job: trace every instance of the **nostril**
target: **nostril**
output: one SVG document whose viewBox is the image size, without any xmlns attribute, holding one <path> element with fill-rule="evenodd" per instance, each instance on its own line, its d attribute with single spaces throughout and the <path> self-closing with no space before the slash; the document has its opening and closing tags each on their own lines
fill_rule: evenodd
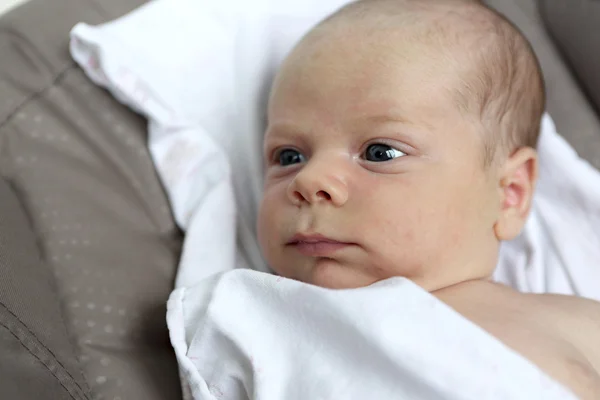
<svg viewBox="0 0 600 400">
<path fill-rule="evenodd" d="M 294 200 L 295 200 L 299 203 L 303 202 L 305 199 L 303 195 L 298 191 L 294 191 L 293 194 Z"/>
<path fill-rule="evenodd" d="M 318 199 L 319 198 L 326 200 L 331 200 L 331 196 L 326 192 L 322 190 L 318 192 L 317 193 L 316 195 Z"/>
</svg>

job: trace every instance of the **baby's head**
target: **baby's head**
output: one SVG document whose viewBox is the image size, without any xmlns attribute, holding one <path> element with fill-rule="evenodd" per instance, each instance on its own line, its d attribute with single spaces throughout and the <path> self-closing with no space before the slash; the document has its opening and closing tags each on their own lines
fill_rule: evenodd
<svg viewBox="0 0 600 400">
<path fill-rule="evenodd" d="M 344 288 L 365 286 L 393 276 L 404 276 L 431 291 L 469 280 L 489 278 L 496 266 L 500 241 L 512 239 L 521 231 L 529 211 L 537 173 L 535 146 L 544 105 L 543 83 L 538 63 L 526 40 L 505 19 L 474 0 L 363 0 L 343 8 L 311 31 L 286 59 L 275 81 L 268 110 L 268 129 L 265 136 L 266 184 L 257 227 L 265 260 L 280 275 L 325 287 Z"/>
</svg>

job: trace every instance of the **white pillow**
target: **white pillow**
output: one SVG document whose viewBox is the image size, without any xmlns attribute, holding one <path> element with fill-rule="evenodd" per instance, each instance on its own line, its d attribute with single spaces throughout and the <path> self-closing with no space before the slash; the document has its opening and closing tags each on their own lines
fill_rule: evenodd
<svg viewBox="0 0 600 400">
<path fill-rule="evenodd" d="M 227 180 L 228 168 L 221 156 L 221 151 L 229 156 L 237 206 L 238 266 L 267 270 L 260 253 L 255 233 L 257 211 L 262 193 L 262 138 L 266 123 L 266 104 L 272 79 L 280 63 L 298 40 L 320 20 L 350 0 L 155 0 L 119 19 L 96 27 L 78 23 L 71 32 L 71 54 L 94 82 L 109 89 L 117 99 L 150 119 L 149 145 L 156 166 L 169 196 L 176 220 L 182 229 L 189 230 L 193 214 L 207 192 L 197 190 L 208 185 L 193 179 L 191 171 L 199 167 L 206 168 L 206 161 L 194 162 L 199 159 L 212 160 L 213 181 Z M 210 244 L 205 241 L 192 247 L 184 245 L 184 260 L 202 260 L 205 254 L 191 254 Z M 217 224 L 226 225 L 227 211 L 216 210 L 224 215 L 201 222 L 212 229 Z M 227 248 L 227 233 L 218 229 L 215 237 L 211 237 L 212 244 Z M 206 147 L 213 149 L 207 154 Z"/>
</svg>

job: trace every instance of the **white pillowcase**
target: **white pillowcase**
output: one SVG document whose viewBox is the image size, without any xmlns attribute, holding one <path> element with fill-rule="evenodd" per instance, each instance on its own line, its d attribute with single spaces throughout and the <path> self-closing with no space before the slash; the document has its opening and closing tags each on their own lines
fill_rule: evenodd
<svg viewBox="0 0 600 400">
<path fill-rule="evenodd" d="M 193 183 L 185 171 L 193 171 L 194 145 L 201 147 L 216 145 L 229 157 L 236 197 L 238 217 L 237 223 L 239 244 L 238 264 L 260 270 L 267 270 L 257 244 L 255 229 L 257 210 L 262 194 L 262 139 L 266 119 L 265 106 L 276 69 L 294 44 L 321 19 L 349 1 L 345 0 L 221 0 L 217 1 L 195 0 L 155 0 L 119 19 L 97 27 L 79 24 L 72 30 L 71 53 L 94 82 L 109 89 L 117 99 L 150 119 L 151 125 L 149 143 L 154 160 L 170 198 L 177 222 L 184 229 L 188 228 L 195 203 L 190 200 Z M 186 155 L 173 155 L 173 151 L 186 148 Z M 198 136 L 209 136 L 215 143 L 210 143 Z M 227 171 L 227 165 L 220 165 L 220 170 Z M 166 173 L 167 162 L 169 170 L 178 173 Z M 225 173 L 213 179 L 224 179 Z"/>
</svg>

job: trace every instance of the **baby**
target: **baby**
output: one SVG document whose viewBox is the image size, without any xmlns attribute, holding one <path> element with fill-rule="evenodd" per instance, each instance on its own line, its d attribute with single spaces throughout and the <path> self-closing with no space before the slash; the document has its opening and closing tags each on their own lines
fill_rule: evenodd
<svg viewBox="0 0 600 400">
<path fill-rule="evenodd" d="M 358 288 L 395 276 L 408 278 L 544 370 L 583 399 L 600 399 L 600 303 L 568 296 L 522 294 L 491 281 L 501 242 L 516 237 L 527 220 L 537 177 L 536 143 L 545 101 L 544 86 L 538 62 L 525 38 L 504 18 L 474 0 L 365 0 L 350 4 L 314 28 L 289 55 L 276 78 L 268 110 L 268 129 L 265 137 L 266 181 L 258 228 L 263 254 L 274 271 L 285 277 L 328 288 Z"/>
</svg>

